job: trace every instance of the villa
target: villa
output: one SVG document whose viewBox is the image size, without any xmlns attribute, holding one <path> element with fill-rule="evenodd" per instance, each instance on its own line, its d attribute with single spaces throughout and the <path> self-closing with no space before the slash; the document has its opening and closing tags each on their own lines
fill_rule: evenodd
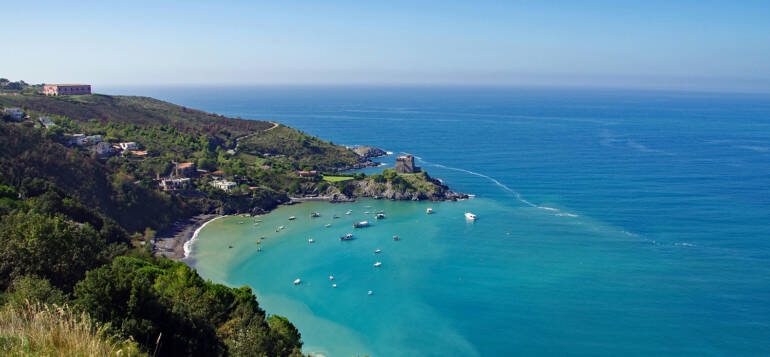
<svg viewBox="0 0 770 357">
<path fill-rule="evenodd" d="M 86 95 L 91 94 L 91 86 L 84 84 L 46 84 L 43 88 L 43 94 L 53 96 L 64 95 Z"/>
<path fill-rule="evenodd" d="M 227 192 L 236 187 L 236 183 L 231 181 L 221 180 L 216 180 L 211 182 L 210 183 L 211 186 L 215 187 Z"/>
</svg>

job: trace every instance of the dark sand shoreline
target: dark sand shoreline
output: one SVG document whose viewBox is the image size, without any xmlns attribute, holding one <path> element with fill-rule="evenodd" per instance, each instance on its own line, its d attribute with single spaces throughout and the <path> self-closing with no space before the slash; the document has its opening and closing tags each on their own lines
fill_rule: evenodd
<svg viewBox="0 0 770 357">
<path fill-rule="evenodd" d="M 216 214 L 200 214 L 175 222 L 170 229 L 163 233 L 156 236 L 153 248 L 155 254 L 164 256 L 173 260 L 179 261 L 185 257 L 184 244 L 192 238 L 196 230 L 207 222 L 220 216 Z"/>
</svg>

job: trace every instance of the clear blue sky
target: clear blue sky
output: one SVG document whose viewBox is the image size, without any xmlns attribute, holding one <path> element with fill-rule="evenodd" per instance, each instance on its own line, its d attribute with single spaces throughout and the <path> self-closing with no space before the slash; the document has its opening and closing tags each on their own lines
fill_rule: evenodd
<svg viewBox="0 0 770 357">
<path fill-rule="evenodd" d="M 619 1 L 450 1 L 323 1 L 225 1 L 213 2 L 193 1 L 163 2 L 127 1 L 116 4 L 106 1 L 8 1 L 2 5 L 0 76 L 34 82 L 86 82 L 98 85 L 151 84 L 401 84 L 544 85 L 674 88 L 738 91 L 770 91 L 770 1 L 679 1 L 673 0 Z"/>
</svg>

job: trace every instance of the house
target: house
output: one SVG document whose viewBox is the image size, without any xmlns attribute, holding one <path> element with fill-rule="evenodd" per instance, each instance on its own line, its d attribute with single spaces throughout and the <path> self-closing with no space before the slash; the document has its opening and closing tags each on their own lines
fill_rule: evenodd
<svg viewBox="0 0 770 357">
<path fill-rule="evenodd" d="M 10 116 L 11 120 L 17 121 L 22 120 L 24 116 L 24 112 L 19 108 L 5 108 L 3 112 L 8 115 Z"/>
<path fill-rule="evenodd" d="M 50 117 L 39 117 L 38 119 L 43 126 L 47 129 L 50 129 L 57 126 Z"/>
<path fill-rule="evenodd" d="M 84 95 L 91 94 L 91 86 L 86 84 L 46 84 L 43 88 L 43 94 L 53 96 L 62 95 Z"/>
<path fill-rule="evenodd" d="M 87 141 L 85 134 L 71 134 L 69 138 L 67 145 L 70 146 L 74 145 L 81 146 L 86 145 Z"/>
<path fill-rule="evenodd" d="M 120 149 L 124 151 L 129 150 L 137 150 L 138 148 L 135 142 L 122 142 L 118 144 L 120 147 Z"/>
<path fill-rule="evenodd" d="M 271 166 L 269 165 L 263 165 L 262 164 L 261 169 L 266 170 L 270 170 L 271 168 Z"/>
<path fill-rule="evenodd" d="M 100 135 L 92 135 L 90 136 L 86 136 L 86 142 L 89 144 L 94 145 L 100 143 L 104 141 L 102 136 Z"/>
<path fill-rule="evenodd" d="M 147 156 L 147 151 L 135 150 L 131 150 L 129 151 L 132 155 L 142 157 Z"/>
<path fill-rule="evenodd" d="M 418 172 L 422 169 L 414 165 L 414 156 L 410 154 L 399 156 L 396 159 L 396 164 L 395 169 L 397 173 L 413 173 Z"/>
<path fill-rule="evenodd" d="M 188 188 L 191 182 L 191 178 L 170 178 L 168 179 L 164 179 L 160 181 L 159 185 L 163 191 L 171 191 L 180 190 Z"/>
<path fill-rule="evenodd" d="M 313 171 L 299 171 L 295 172 L 301 177 L 312 177 L 317 175 L 317 171 L 315 170 L 311 170 Z"/>
<path fill-rule="evenodd" d="M 194 174 L 195 172 L 195 164 L 191 162 L 183 162 L 185 163 L 180 163 L 176 164 L 175 169 L 175 175 L 178 176 L 190 176 Z"/>
<path fill-rule="evenodd" d="M 217 180 L 210 182 L 210 185 L 214 187 L 218 188 L 224 191 L 229 191 L 234 188 L 236 187 L 236 183 L 231 181 L 221 180 Z"/>
<path fill-rule="evenodd" d="M 95 153 L 99 156 L 106 156 L 110 155 L 113 151 L 113 150 L 112 146 L 108 143 L 104 142 L 99 142 L 94 145 L 88 147 L 88 150 Z"/>
</svg>

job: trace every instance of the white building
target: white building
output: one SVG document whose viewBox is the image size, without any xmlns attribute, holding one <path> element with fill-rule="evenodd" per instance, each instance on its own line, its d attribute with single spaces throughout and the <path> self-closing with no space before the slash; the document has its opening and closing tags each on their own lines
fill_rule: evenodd
<svg viewBox="0 0 770 357">
<path fill-rule="evenodd" d="M 89 147 L 88 146 L 88 150 L 95 153 L 100 156 L 103 156 L 111 154 L 113 149 L 111 145 L 105 142 L 100 142 L 96 144 Z"/>
<path fill-rule="evenodd" d="M 118 144 L 123 151 L 130 150 L 137 150 L 138 148 L 135 142 L 122 142 Z"/>
<path fill-rule="evenodd" d="M 214 187 L 218 188 L 224 191 L 229 191 L 234 188 L 236 187 L 236 183 L 231 181 L 221 180 L 217 180 L 210 182 L 210 185 Z"/>
<path fill-rule="evenodd" d="M 81 146 L 86 145 L 87 141 L 85 134 L 71 134 L 67 144 L 70 146 L 73 145 Z"/>
<path fill-rule="evenodd" d="M 19 108 L 4 108 L 4 113 L 8 114 L 11 116 L 12 120 L 17 120 L 15 121 L 21 120 L 24 116 L 24 112 Z"/>
<path fill-rule="evenodd" d="M 165 191 L 171 191 L 183 189 L 187 188 L 190 184 L 191 180 L 190 178 L 170 178 L 161 180 L 159 184 L 161 188 Z"/>
</svg>

